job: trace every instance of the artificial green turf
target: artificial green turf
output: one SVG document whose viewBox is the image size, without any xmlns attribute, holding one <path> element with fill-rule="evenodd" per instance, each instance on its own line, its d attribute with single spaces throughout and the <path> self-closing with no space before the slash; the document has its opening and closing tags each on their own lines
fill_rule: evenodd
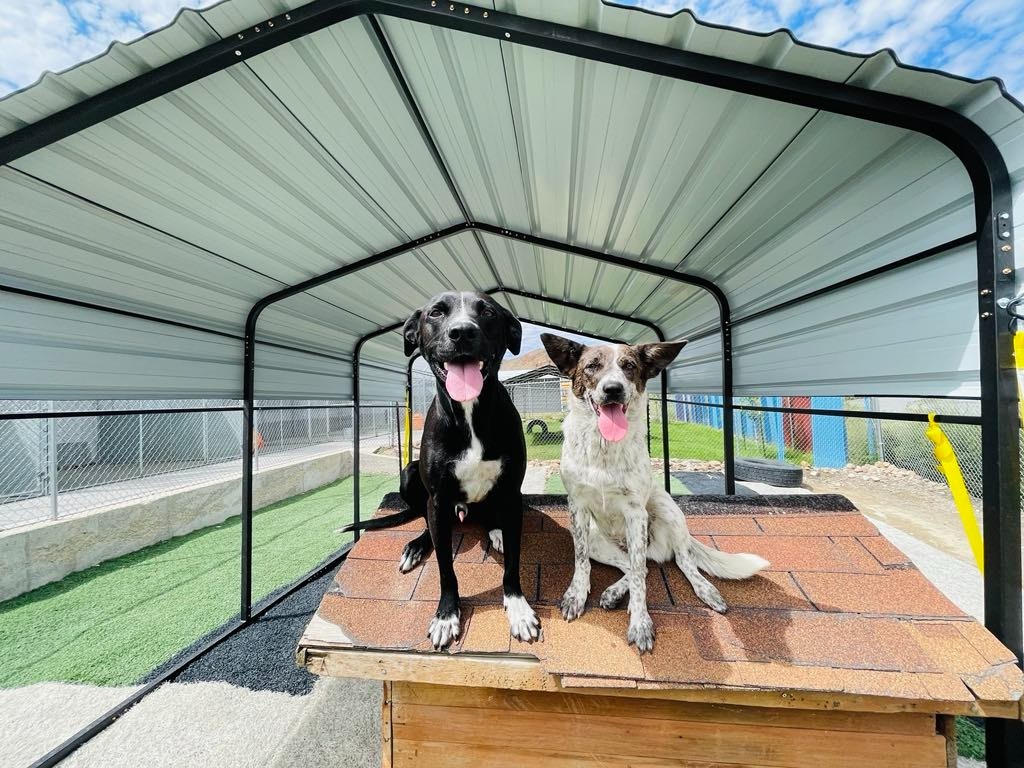
<svg viewBox="0 0 1024 768">
<path fill-rule="evenodd" d="M 551 494 L 565 494 L 566 492 L 563 482 L 559 473 L 555 472 L 548 475 L 545 485 L 545 492 Z M 670 476 L 670 487 L 672 495 L 689 495 L 690 491 L 683 483 L 673 476 Z M 655 478 L 660 484 L 663 477 L 660 470 L 655 471 Z"/>
<path fill-rule="evenodd" d="M 222 523 L 166 541 L 98 565 L 0 604 L 0 687 L 16 687 L 44 680 L 108 685 L 133 684 L 165 660 L 238 614 L 240 585 L 240 519 L 236 516 Z M 351 535 L 334 532 L 352 517 L 352 478 L 270 505 L 254 514 L 252 592 L 254 602 L 302 575 L 350 540 Z M 361 507 L 364 515 L 373 512 L 385 492 L 398 489 L 396 476 L 363 475 L 361 479 Z"/>
</svg>

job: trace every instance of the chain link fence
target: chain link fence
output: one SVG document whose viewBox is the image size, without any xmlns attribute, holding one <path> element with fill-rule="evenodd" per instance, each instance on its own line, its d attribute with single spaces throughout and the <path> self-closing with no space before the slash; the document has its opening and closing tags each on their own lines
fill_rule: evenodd
<svg viewBox="0 0 1024 768">
<path fill-rule="evenodd" d="M 0 530 L 84 513 L 186 488 L 241 477 L 242 431 L 241 402 L 228 400 L 151 401 L 0 401 Z M 325 453 L 352 449 L 352 408 L 350 403 L 323 401 L 257 401 L 254 416 L 254 470 L 269 469 Z M 367 406 L 360 408 L 362 450 L 394 445 L 397 438 L 397 416 L 394 406 Z M 3 419 L 3 414 L 78 413 L 95 410 L 96 415 Z M 188 408 L 194 412 L 113 414 L 109 411 L 162 411 Z"/>
</svg>

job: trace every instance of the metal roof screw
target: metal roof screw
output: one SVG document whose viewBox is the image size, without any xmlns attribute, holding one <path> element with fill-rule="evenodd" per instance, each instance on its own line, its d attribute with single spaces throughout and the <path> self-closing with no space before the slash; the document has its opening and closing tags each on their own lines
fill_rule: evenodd
<svg viewBox="0 0 1024 768">
<path fill-rule="evenodd" d="M 272 28 L 274 25 L 275 24 L 271 21 L 268 21 L 267 24 L 268 27 Z"/>
<path fill-rule="evenodd" d="M 1012 246 L 1008 244 L 1005 244 L 1001 246 L 1001 251 L 1005 253 L 1010 251 L 1012 250 Z"/>
<path fill-rule="evenodd" d="M 260 32 L 260 28 L 258 26 L 254 28 L 255 32 L 259 33 Z"/>
<path fill-rule="evenodd" d="M 486 18 L 488 18 L 489 14 L 487 11 L 484 11 L 483 13 L 483 17 Z"/>
<path fill-rule="evenodd" d="M 981 314 L 981 318 L 988 318 L 992 317 L 992 313 L 990 312 L 984 312 L 982 313 Z"/>
<path fill-rule="evenodd" d="M 235 55 L 237 56 L 241 56 L 242 54 L 240 50 L 235 50 Z"/>
<path fill-rule="evenodd" d="M 291 18 L 290 14 L 285 14 L 285 16 L 284 17 L 286 21 L 290 21 L 291 19 Z"/>
<path fill-rule="evenodd" d="M 1012 274 L 1013 270 L 1011 267 L 1007 267 L 1002 269 L 1002 271 L 1001 271 L 1003 275 L 1008 275 Z"/>
<path fill-rule="evenodd" d="M 431 7 L 436 7 L 436 0 L 432 0 L 431 5 Z"/>
<path fill-rule="evenodd" d="M 1000 232 L 1000 237 L 1005 239 L 1010 237 L 1010 233 L 1008 230 L 1004 230 Z"/>
<path fill-rule="evenodd" d="M 1008 212 L 1003 212 L 999 214 L 999 218 L 1003 220 L 1008 220 L 1010 216 Z"/>
<path fill-rule="evenodd" d="M 470 8 L 469 7 L 465 7 L 464 9 L 464 13 L 467 14 L 471 13 L 470 12 Z"/>
<path fill-rule="evenodd" d="M 454 4 L 450 4 L 449 6 L 449 10 L 452 11 L 454 11 L 455 7 Z"/>
<path fill-rule="evenodd" d="M 991 290 L 986 288 L 981 290 L 980 295 L 985 296 L 991 294 Z"/>
<path fill-rule="evenodd" d="M 506 32 L 504 36 L 506 37 L 504 38 L 509 38 L 511 37 L 510 33 Z"/>
<path fill-rule="evenodd" d="M 241 40 L 242 39 L 244 39 L 244 35 L 242 33 L 238 33 L 237 37 Z"/>
</svg>

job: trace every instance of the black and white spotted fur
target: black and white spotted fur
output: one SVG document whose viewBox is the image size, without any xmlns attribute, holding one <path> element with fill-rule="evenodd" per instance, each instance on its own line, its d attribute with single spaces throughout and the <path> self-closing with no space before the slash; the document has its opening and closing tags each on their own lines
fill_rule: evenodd
<svg viewBox="0 0 1024 768">
<path fill-rule="evenodd" d="M 560 472 L 567 491 L 575 555 L 575 571 L 561 604 L 562 614 L 568 622 L 582 615 L 591 587 L 591 559 L 621 569 L 623 577 L 604 591 L 599 602 L 604 609 L 613 609 L 628 592 L 630 617 L 627 638 L 641 653 L 652 651 L 655 631 L 646 602 L 647 559 L 662 563 L 674 560 L 700 599 L 716 611 L 724 612 L 727 606 L 718 590 L 700 573 L 699 568 L 721 578 L 740 579 L 751 576 L 769 564 L 757 555 L 724 553 L 700 543 L 689 534 L 682 511 L 653 476 L 646 439 L 647 400 L 646 381 L 660 373 L 678 354 L 685 342 L 628 346 L 587 347 L 556 335 L 542 334 L 541 338 L 553 362 L 572 380 L 573 394 L 563 426 L 564 439 Z M 597 408 L 606 401 L 626 404 L 627 436 L 618 442 L 605 441 L 598 428 Z"/>
</svg>

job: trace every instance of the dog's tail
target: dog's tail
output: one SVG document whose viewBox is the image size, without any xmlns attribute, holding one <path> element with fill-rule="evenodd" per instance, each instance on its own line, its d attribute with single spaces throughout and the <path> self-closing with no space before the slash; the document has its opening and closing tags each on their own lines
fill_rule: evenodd
<svg viewBox="0 0 1024 768">
<path fill-rule="evenodd" d="M 417 459 L 408 463 L 403 470 L 400 477 L 400 497 L 408 504 L 408 509 L 386 516 L 376 517 L 350 524 L 339 530 L 343 532 L 349 532 L 357 530 L 376 530 L 394 527 L 416 519 L 425 519 L 428 500 L 428 494 L 419 473 L 419 463 Z"/>
<path fill-rule="evenodd" d="M 390 515 L 361 520 L 357 523 L 352 523 L 341 528 L 339 532 L 350 532 L 358 530 L 376 530 L 394 527 L 416 519 L 422 519 L 422 513 L 412 509 L 407 509 Z"/>
<path fill-rule="evenodd" d="M 698 568 L 712 575 L 727 579 L 744 579 L 752 576 L 769 565 L 768 561 L 754 554 L 742 553 L 727 553 L 707 546 L 695 538 L 691 538 L 689 543 L 691 557 Z"/>
</svg>

